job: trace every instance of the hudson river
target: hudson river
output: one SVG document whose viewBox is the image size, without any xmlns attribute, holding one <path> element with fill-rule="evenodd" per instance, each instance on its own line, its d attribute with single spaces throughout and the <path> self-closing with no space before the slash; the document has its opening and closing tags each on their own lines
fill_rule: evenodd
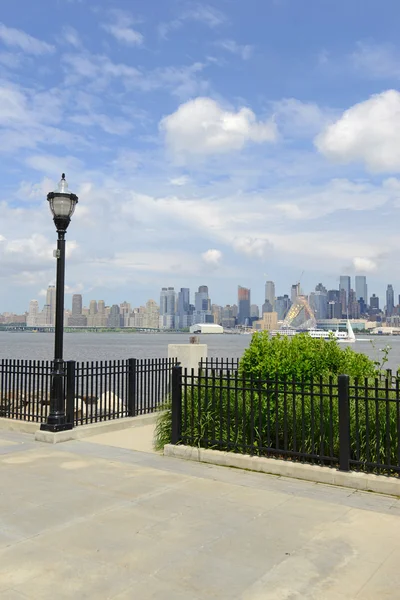
<svg viewBox="0 0 400 600">
<path fill-rule="evenodd" d="M 85 361 L 98 360 L 112 360 L 132 358 L 162 358 L 167 356 L 168 344 L 189 343 L 189 333 L 179 334 L 79 333 L 65 333 L 64 338 L 64 359 L 69 360 Z M 48 360 L 52 360 L 53 352 L 54 334 L 46 333 L 0 332 L 0 358 Z M 229 358 L 239 358 L 248 346 L 251 340 L 251 335 L 210 335 L 200 335 L 200 343 L 208 344 L 208 357 Z M 395 370 L 400 366 L 400 337 L 384 336 L 385 337 L 372 336 L 370 342 L 368 337 L 360 335 L 365 341 L 359 341 L 349 346 L 356 351 L 364 353 L 375 360 L 381 360 L 382 354 L 381 349 L 387 345 L 392 347 L 389 353 L 389 360 L 385 367 Z M 346 347 L 347 343 L 341 346 Z"/>
</svg>

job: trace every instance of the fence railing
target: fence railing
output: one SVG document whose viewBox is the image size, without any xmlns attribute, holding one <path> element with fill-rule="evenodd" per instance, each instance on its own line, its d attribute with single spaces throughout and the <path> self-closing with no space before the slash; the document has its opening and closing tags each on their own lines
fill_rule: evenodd
<svg viewBox="0 0 400 600">
<path fill-rule="evenodd" d="M 50 401 L 50 387 L 51 381 L 50 377 L 52 365 L 50 361 L 21 360 L 4 359 L 0 360 L 0 417 L 43 423 L 46 419 L 49 411 Z"/>
<path fill-rule="evenodd" d="M 304 380 L 276 377 L 257 379 L 239 375 L 237 371 L 232 372 L 223 370 L 188 372 L 178 366 L 173 369 L 172 382 L 172 443 L 181 443 L 193 446 L 337 467 L 345 471 L 352 469 L 400 476 L 400 381 L 391 378 L 379 379 L 350 380 L 347 375 Z"/>
<path fill-rule="evenodd" d="M 112 361 L 80 362 L 69 361 L 65 363 L 64 391 L 67 422 L 79 425 L 155 412 L 168 398 L 171 370 L 176 363 L 176 359 L 129 359 Z M 50 398 L 52 361 L 4 360 L 0 361 L 0 417 L 44 423 L 50 410 Z"/>
<path fill-rule="evenodd" d="M 237 370 L 239 365 L 239 358 L 218 358 L 210 357 L 212 358 L 201 359 L 199 363 L 199 369 L 202 370 L 230 371 L 231 372 Z"/>
</svg>

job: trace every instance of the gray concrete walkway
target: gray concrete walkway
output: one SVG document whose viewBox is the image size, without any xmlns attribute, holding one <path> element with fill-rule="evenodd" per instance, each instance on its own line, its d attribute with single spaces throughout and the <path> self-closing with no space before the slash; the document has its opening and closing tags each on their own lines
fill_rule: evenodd
<svg viewBox="0 0 400 600">
<path fill-rule="evenodd" d="M 400 598 L 400 502 L 392 498 L 225 468 L 186 462 L 161 456 L 80 441 L 51 446 L 33 442 L 30 435 L 0 432 L 0 600 L 43 599 L 187 600 L 210 599 L 277 600 L 312 599 L 319 600 Z"/>
</svg>

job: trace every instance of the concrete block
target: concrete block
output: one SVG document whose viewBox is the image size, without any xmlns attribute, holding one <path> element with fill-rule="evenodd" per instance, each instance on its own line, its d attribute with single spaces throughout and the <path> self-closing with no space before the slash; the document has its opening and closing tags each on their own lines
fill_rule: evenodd
<svg viewBox="0 0 400 600">
<path fill-rule="evenodd" d="M 203 359 L 203 361 L 207 359 L 207 344 L 168 344 L 168 358 L 176 358 L 181 365 L 183 369 L 187 368 L 189 373 L 192 367 L 197 375 L 200 361 Z"/>
<path fill-rule="evenodd" d="M 23 433 L 27 433 L 34 434 L 40 426 L 40 424 L 36 422 L 4 418 L 0 418 L 0 430 L 13 431 Z"/>
<path fill-rule="evenodd" d="M 342 472 L 332 468 L 286 461 L 270 458 L 258 457 L 212 450 L 182 446 L 176 446 L 168 444 L 164 448 L 164 455 L 171 457 L 224 466 L 244 469 L 268 474 L 349 488 L 364 491 L 369 491 L 392 496 L 400 497 L 400 480 L 393 477 L 366 474 L 358 472 Z"/>
<path fill-rule="evenodd" d="M 39 429 L 35 433 L 35 440 L 38 441 L 53 444 L 69 441 L 75 439 L 74 434 L 74 429 L 65 431 L 55 432 L 44 431 Z"/>
</svg>

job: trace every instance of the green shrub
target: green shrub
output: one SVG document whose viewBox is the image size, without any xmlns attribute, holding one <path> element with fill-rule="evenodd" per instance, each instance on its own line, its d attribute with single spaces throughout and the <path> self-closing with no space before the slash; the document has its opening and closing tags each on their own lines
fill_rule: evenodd
<svg viewBox="0 0 400 600">
<path fill-rule="evenodd" d="M 351 458 L 362 461 L 397 464 L 398 421 L 397 403 L 385 401 L 389 396 L 391 400 L 397 399 L 397 393 L 388 382 L 386 391 L 377 364 L 364 355 L 353 351 L 350 347 L 342 350 L 335 340 L 315 340 L 306 335 L 268 338 L 264 333 L 256 333 L 241 360 L 237 377 L 220 379 L 216 373 L 200 373 L 194 384 L 183 390 L 182 423 L 182 442 L 189 445 L 245 453 L 286 456 L 285 450 L 320 457 L 339 457 L 339 442 L 337 376 L 342 373 L 349 374 L 352 387 L 356 386 L 359 400 L 350 400 L 350 424 Z M 171 413 L 169 409 L 159 418 L 155 440 L 159 449 L 171 440 Z M 351 397 L 356 395 L 355 388 L 351 387 Z"/>
</svg>

